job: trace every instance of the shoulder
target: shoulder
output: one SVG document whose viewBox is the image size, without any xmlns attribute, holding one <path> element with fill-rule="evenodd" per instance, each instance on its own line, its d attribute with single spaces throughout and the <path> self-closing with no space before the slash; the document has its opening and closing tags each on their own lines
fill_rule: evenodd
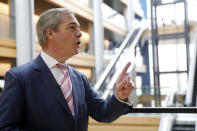
<svg viewBox="0 0 197 131">
<path fill-rule="evenodd" d="M 15 85 L 16 83 L 20 84 L 26 80 L 26 79 L 30 77 L 28 76 L 31 76 L 31 71 L 29 71 L 33 69 L 31 69 L 32 65 L 31 67 L 32 63 L 31 65 L 32 62 L 16 67 L 13 68 L 7 72 L 6 71 L 5 78 L 5 86 L 7 86 L 11 84 Z"/>
<path fill-rule="evenodd" d="M 70 66 L 68 66 L 68 68 L 72 75 L 77 76 L 75 77 L 80 77 L 84 82 L 88 82 L 89 84 L 89 81 L 85 75 L 86 74 L 84 74 L 76 69 Z"/>
<path fill-rule="evenodd" d="M 12 72 L 16 74 L 23 74 L 30 73 L 35 69 L 36 69 L 42 65 L 43 61 L 40 55 L 38 56 L 33 60 L 25 64 L 15 67 L 8 71 L 11 72 Z"/>
<path fill-rule="evenodd" d="M 33 61 L 27 63 L 13 68 L 8 71 L 5 76 L 8 76 L 6 77 L 11 76 L 9 77 L 13 76 L 17 79 L 20 80 L 18 79 L 22 80 L 20 79 L 24 80 L 22 79 L 26 80 L 25 79 L 30 77 L 31 76 L 32 76 L 34 68 L 33 63 L 34 59 Z"/>
<path fill-rule="evenodd" d="M 23 65 L 16 67 L 15 67 L 8 71 L 15 73 L 16 74 L 22 74 L 27 73 L 27 72 L 32 70 L 33 68 L 32 62 L 28 62 L 30 63 L 27 63 Z"/>
</svg>

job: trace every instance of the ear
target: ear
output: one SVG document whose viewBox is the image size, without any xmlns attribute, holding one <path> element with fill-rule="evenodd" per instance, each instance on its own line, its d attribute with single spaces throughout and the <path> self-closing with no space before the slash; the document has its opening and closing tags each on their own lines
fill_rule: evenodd
<svg viewBox="0 0 197 131">
<path fill-rule="evenodd" d="M 48 30 L 47 28 L 45 32 L 48 39 L 54 39 L 56 36 L 56 34 L 54 30 L 48 28 Z"/>
</svg>

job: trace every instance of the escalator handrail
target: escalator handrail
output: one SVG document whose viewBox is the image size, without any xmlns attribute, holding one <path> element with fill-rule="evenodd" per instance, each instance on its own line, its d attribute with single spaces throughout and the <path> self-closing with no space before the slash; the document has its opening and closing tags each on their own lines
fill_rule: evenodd
<svg viewBox="0 0 197 131">
<path fill-rule="evenodd" d="M 133 108 L 131 107 L 130 111 L 127 113 L 186 113 L 188 114 L 193 113 L 197 113 L 197 107 L 147 107 L 137 108 L 133 107 Z"/>
<path fill-rule="evenodd" d="M 175 117 L 176 119 L 176 114 L 162 114 L 160 122 L 159 129 L 158 131 L 172 131 L 172 126 L 173 128 Z"/>
<path fill-rule="evenodd" d="M 116 53 L 112 60 L 111 60 L 109 64 L 100 77 L 96 83 L 94 87 L 94 90 L 97 91 L 104 82 L 106 78 L 110 72 L 113 68 L 115 64 L 119 58 L 121 54 L 127 45 L 131 37 L 137 29 L 136 28 L 132 28 L 131 30 L 126 37 L 119 48 L 118 53 Z"/>
<path fill-rule="evenodd" d="M 197 35 L 197 27 L 195 27 L 194 38 L 195 36 L 194 41 L 195 41 L 194 48 L 193 59 L 189 62 L 191 63 L 189 69 L 188 84 L 188 89 L 186 93 L 186 98 L 185 102 L 186 106 L 191 106 L 192 104 L 192 100 L 194 88 L 194 80 L 196 67 L 197 59 L 197 42 L 196 44 L 197 38 L 196 39 Z"/>
<path fill-rule="evenodd" d="M 141 37 L 144 30 L 144 28 L 140 28 L 140 29 L 137 34 L 135 38 L 132 42 L 129 48 L 129 50 L 134 50 L 134 49 L 139 41 Z M 104 98 L 105 100 L 110 92 L 110 89 L 112 89 L 114 84 L 115 84 L 116 81 L 112 81 L 114 82 L 109 82 L 111 83 L 107 86 L 107 90 L 105 90 L 102 96 L 103 100 Z M 134 62 L 132 62 L 132 64 L 131 68 L 135 67 L 134 66 Z M 116 76 L 115 80 L 117 80 L 118 76 Z M 120 70 L 122 70 L 121 67 Z"/>
</svg>

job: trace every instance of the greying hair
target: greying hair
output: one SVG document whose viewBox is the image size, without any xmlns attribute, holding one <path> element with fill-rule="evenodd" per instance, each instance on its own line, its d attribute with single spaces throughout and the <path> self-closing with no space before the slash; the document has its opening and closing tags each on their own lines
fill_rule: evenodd
<svg viewBox="0 0 197 131">
<path fill-rule="evenodd" d="M 61 25 L 61 14 L 63 13 L 67 13 L 73 15 L 75 14 L 70 10 L 66 8 L 52 8 L 54 9 L 50 9 L 46 11 L 42 14 L 41 15 L 37 23 L 36 28 L 37 33 L 38 41 L 41 47 L 45 45 L 47 42 L 46 29 L 52 29 L 56 31 L 58 31 L 58 27 L 60 23 Z"/>
</svg>

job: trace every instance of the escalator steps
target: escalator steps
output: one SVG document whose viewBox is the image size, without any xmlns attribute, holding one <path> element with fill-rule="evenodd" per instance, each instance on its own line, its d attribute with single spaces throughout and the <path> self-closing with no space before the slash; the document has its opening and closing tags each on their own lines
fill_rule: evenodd
<svg viewBox="0 0 197 131">
<path fill-rule="evenodd" d="M 173 131 L 195 131 L 195 122 L 191 122 L 190 120 L 190 122 L 186 121 L 175 121 L 174 128 L 173 126 Z"/>
</svg>

